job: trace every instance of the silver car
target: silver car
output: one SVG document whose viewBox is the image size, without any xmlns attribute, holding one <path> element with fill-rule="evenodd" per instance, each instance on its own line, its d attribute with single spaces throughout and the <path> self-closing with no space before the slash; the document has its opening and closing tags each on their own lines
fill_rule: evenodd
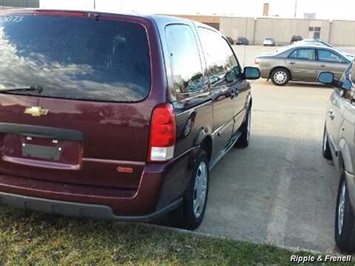
<svg viewBox="0 0 355 266">
<path fill-rule="evenodd" d="M 336 208 L 335 223 L 335 241 L 339 249 L 344 252 L 355 252 L 355 118 L 355 61 L 353 61 L 340 80 L 334 78 L 334 74 L 330 72 L 324 72 L 319 75 L 318 80 L 323 83 L 335 86 L 326 110 L 326 117 L 324 129 L 322 151 L 323 156 L 327 159 L 332 159 L 340 177 Z"/>
<path fill-rule="evenodd" d="M 344 71 L 353 59 L 352 57 L 330 47 L 310 45 L 292 45 L 274 54 L 268 55 L 260 55 L 255 58 L 255 63 L 259 65 L 262 78 L 271 79 L 274 84 L 278 86 L 286 85 L 290 80 L 297 81 L 316 82 L 320 72 L 327 71 L 334 72 L 335 78 L 339 79 Z"/>
</svg>

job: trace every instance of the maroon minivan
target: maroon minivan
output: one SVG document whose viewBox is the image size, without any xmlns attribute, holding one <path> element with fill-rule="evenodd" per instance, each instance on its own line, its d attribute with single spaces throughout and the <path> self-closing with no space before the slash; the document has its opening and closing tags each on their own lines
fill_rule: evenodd
<svg viewBox="0 0 355 266">
<path fill-rule="evenodd" d="M 17 9 L 0 11 L 0 202 L 11 206 L 71 216 L 132 221 L 147 221 L 167 213 L 178 219 L 180 226 L 191 229 L 198 227 L 204 216 L 208 191 L 209 171 L 230 148 L 236 145 L 245 147 L 249 144 L 252 101 L 249 84 L 245 79 L 258 79 L 260 74 L 257 68 L 247 67 L 242 70 L 229 43 L 220 33 L 209 26 L 183 19 L 164 16 L 143 16 L 76 11 Z"/>
</svg>

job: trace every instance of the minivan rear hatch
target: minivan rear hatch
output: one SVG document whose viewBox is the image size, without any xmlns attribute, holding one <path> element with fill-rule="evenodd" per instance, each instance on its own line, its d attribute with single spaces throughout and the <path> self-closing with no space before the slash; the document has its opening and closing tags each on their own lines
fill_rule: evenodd
<svg viewBox="0 0 355 266">
<path fill-rule="evenodd" d="M 102 187 L 118 188 L 133 192 L 126 195 L 133 195 L 138 186 L 147 156 L 151 107 L 143 102 L 150 93 L 151 73 L 147 33 L 141 18 L 80 12 L 42 11 L 27 11 L 20 13 L 7 13 L 3 11 L 0 16 L 0 174 L 55 182 Z"/>
</svg>

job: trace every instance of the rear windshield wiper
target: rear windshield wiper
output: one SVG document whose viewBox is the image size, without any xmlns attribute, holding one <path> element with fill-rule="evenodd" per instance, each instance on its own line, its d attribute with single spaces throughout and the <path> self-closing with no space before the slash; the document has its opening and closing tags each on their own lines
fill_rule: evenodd
<svg viewBox="0 0 355 266">
<path fill-rule="evenodd" d="M 6 92 L 19 91 L 32 91 L 36 92 L 40 94 L 43 90 L 43 87 L 40 85 L 35 85 L 37 86 L 21 87 L 14 87 L 10 88 L 0 89 L 0 93 Z"/>
</svg>

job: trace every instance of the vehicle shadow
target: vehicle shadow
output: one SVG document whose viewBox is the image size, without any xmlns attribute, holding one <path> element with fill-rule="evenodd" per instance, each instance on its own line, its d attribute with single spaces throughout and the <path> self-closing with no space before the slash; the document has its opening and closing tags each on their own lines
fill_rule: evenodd
<svg viewBox="0 0 355 266">
<path fill-rule="evenodd" d="M 323 89 L 333 89 L 333 86 L 327 85 L 322 84 L 314 82 L 306 82 L 290 81 L 285 87 L 303 87 L 309 87 Z"/>
<path fill-rule="evenodd" d="M 338 181 L 337 174 L 331 162 L 324 159 L 321 154 L 322 135 L 319 131 L 318 139 L 313 136 L 309 137 L 293 129 L 284 136 L 280 134 L 273 134 L 266 129 L 259 128 L 252 134 L 250 146 L 246 149 L 231 150 L 211 172 L 210 194 L 205 219 L 198 231 L 215 235 L 256 242 L 268 243 L 313 250 L 334 252 L 335 247 L 333 238 L 334 218 Z"/>
</svg>

